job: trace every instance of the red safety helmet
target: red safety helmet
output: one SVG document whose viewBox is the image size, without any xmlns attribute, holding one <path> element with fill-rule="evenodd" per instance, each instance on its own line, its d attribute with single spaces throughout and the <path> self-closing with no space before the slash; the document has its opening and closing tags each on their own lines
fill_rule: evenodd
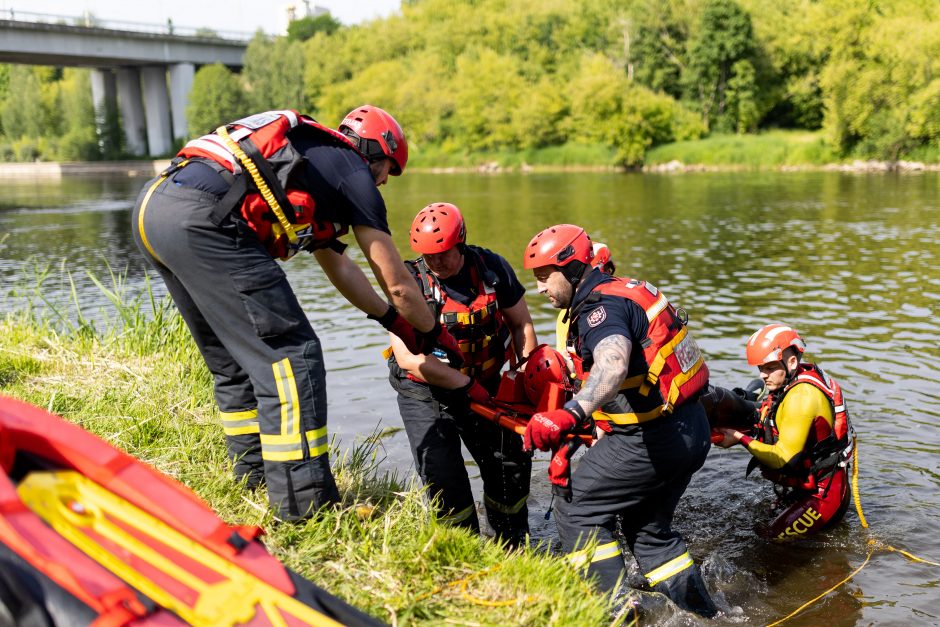
<svg viewBox="0 0 940 627">
<path fill-rule="evenodd" d="M 590 264 L 593 257 L 593 249 L 591 240 L 582 227 L 569 224 L 560 224 L 546 229 L 534 236 L 526 248 L 524 259 L 524 268 L 533 269 L 548 265 L 565 266 L 574 261 L 578 261 L 585 264 Z"/>
<path fill-rule="evenodd" d="M 568 379 L 568 369 L 563 357 L 558 351 L 545 344 L 535 348 L 529 356 L 523 374 L 523 386 L 527 397 L 533 405 L 538 405 L 548 383 L 554 382 L 566 386 Z"/>
<path fill-rule="evenodd" d="M 455 246 L 466 242 L 466 228 L 460 209 L 451 203 L 432 203 L 421 210 L 414 218 L 411 229 L 411 249 L 421 254 L 429 254 L 445 252 Z"/>
<path fill-rule="evenodd" d="M 609 247 L 605 244 L 600 242 L 594 242 L 592 246 L 593 254 L 593 259 L 591 262 L 592 267 L 598 268 L 603 272 L 610 274 L 615 273 L 615 265 L 612 259 Z"/>
<path fill-rule="evenodd" d="M 348 113 L 340 125 L 338 130 L 352 140 L 357 146 L 360 152 L 371 162 L 384 158 L 390 158 L 394 165 L 390 171 L 392 175 L 400 175 L 404 171 L 408 158 L 408 144 L 401 127 L 393 117 L 381 108 L 370 105 L 363 105 Z"/>
<path fill-rule="evenodd" d="M 748 363 L 753 366 L 758 366 L 777 361 L 783 361 L 783 351 L 792 346 L 801 356 L 806 347 L 804 342 L 796 330 L 789 326 L 782 324 L 775 323 L 764 326 L 753 334 L 747 342 L 746 353 Z"/>
</svg>

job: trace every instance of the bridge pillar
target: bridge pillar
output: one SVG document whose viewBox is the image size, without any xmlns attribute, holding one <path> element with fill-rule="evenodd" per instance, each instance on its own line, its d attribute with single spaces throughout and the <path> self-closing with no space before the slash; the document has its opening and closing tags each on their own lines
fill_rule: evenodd
<svg viewBox="0 0 940 627">
<path fill-rule="evenodd" d="M 93 104 L 95 113 L 95 121 L 99 147 L 104 155 L 112 155 L 116 152 L 118 140 L 114 133 L 117 119 L 117 99 L 116 78 L 111 69 L 92 69 L 90 74 Z"/>
<path fill-rule="evenodd" d="M 185 111 L 194 79 L 195 67 L 194 63 L 178 63 L 169 67 L 169 77 L 171 112 L 173 132 L 173 139 L 182 140 L 188 139 L 189 135 L 188 123 Z"/>
<path fill-rule="evenodd" d="M 139 156 L 146 154 L 147 150 L 145 135 L 144 107 L 141 92 L 141 84 L 139 68 L 134 67 L 125 67 L 116 69 L 118 100 L 121 111 L 126 150 L 132 155 Z"/>
<path fill-rule="evenodd" d="M 147 134 L 150 156 L 158 156 L 168 154 L 172 147 L 172 134 L 171 130 L 166 66 L 146 66 L 141 69 L 144 98 Z"/>
</svg>

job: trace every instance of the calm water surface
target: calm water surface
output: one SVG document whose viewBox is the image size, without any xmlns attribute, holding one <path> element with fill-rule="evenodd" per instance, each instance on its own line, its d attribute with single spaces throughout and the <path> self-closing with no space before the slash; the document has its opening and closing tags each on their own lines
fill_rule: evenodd
<svg viewBox="0 0 940 627">
<path fill-rule="evenodd" d="M 690 174 L 673 177 L 593 173 L 477 176 L 410 174 L 382 189 L 390 207 L 390 223 L 400 248 L 406 245 L 404 234 L 416 210 L 433 201 L 455 201 L 468 219 L 470 240 L 504 254 L 521 273 L 521 250 L 536 231 L 555 222 L 576 222 L 611 247 L 621 275 L 648 279 L 690 313 L 691 327 L 708 358 L 714 383 L 731 387 L 753 377 L 742 356 L 747 335 L 769 320 L 793 323 L 807 338 L 809 355 L 843 383 L 860 441 L 860 492 L 870 531 L 863 530 L 854 511 L 823 540 L 787 546 L 772 545 L 754 536 L 754 523 L 765 518 L 773 495 L 766 481 L 743 477 L 748 457 L 741 449 L 713 449 L 705 468 L 695 476 L 676 518 L 721 605 L 735 608 L 719 623 L 764 624 L 780 618 L 844 578 L 864 562 L 870 537 L 940 562 L 940 409 L 940 350 L 935 316 L 940 312 L 940 177 L 935 173 L 905 176 L 816 173 Z M 161 295 L 163 286 L 138 255 L 130 235 L 129 210 L 143 180 L 126 177 L 5 182 L 0 205 L 0 312 L 23 308 L 31 297 L 30 287 L 42 277 L 47 301 L 67 315 L 74 315 L 68 271 L 85 316 L 100 317 L 107 304 L 86 273 L 107 277 L 108 267 L 126 273 L 129 292 L 139 291 L 148 275 Z M 387 341 L 382 330 L 341 299 L 309 257 L 284 266 L 326 349 L 330 392 L 330 427 L 345 446 L 377 429 L 402 425 L 380 353 Z M 878 552 L 858 575 L 788 625 L 940 624 L 940 568 L 909 562 L 896 553 Z M 545 455 L 536 459 L 530 508 L 533 531 L 544 538 L 554 534 L 554 524 L 544 522 L 548 496 Z M 520 273 L 541 340 L 552 342 L 554 311 L 535 292 L 531 275 Z M 386 469 L 407 473 L 414 469 L 403 432 L 386 439 Z M 680 625 L 697 621 L 659 607 L 647 622 Z"/>
</svg>

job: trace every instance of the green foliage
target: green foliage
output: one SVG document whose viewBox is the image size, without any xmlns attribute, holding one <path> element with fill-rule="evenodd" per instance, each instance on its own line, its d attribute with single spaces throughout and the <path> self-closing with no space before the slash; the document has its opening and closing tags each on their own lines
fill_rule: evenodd
<svg viewBox="0 0 940 627">
<path fill-rule="evenodd" d="M 292 42 L 302 42 L 308 40 L 317 33 L 321 32 L 329 35 L 333 33 L 341 27 L 341 23 L 330 14 L 326 13 L 315 17 L 311 16 L 307 16 L 290 22 L 287 28 L 287 39 Z"/>
<path fill-rule="evenodd" d="M 921 3 L 913 1 L 880 4 L 878 13 L 867 11 L 844 0 L 832 0 L 832 37 L 845 43 L 834 50 L 820 77 L 826 104 L 825 128 L 832 142 L 843 152 L 865 157 L 897 159 L 920 146 L 937 146 L 940 142 L 940 75 L 935 70 L 937 56 L 940 52 L 940 23 L 937 19 L 940 8 L 931 3 Z"/>
<path fill-rule="evenodd" d="M 251 109 L 237 76 L 220 64 L 212 64 L 201 67 L 195 74 L 189 103 L 186 112 L 191 134 L 199 135 L 212 131 L 220 125 L 240 118 L 250 113 Z"/>
<path fill-rule="evenodd" d="M 259 31 L 252 39 L 246 50 L 241 78 L 247 92 L 247 104 L 252 111 L 260 111 L 290 108 L 302 111 L 306 109 L 303 80 L 304 76 L 304 62 L 303 47 L 300 42 L 281 37 L 272 38 Z"/>
<path fill-rule="evenodd" d="M 190 101 L 193 134 L 261 109 L 297 108 L 333 126 L 352 108 L 368 102 L 388 109 L 404 127 L 416 164 L 425 150 L 448 162 L 478 163 L 492 154 L 519 163 L 552 147 L 601 145 L 604 164 L 609 153 L 621 164 L 640 165 L 649 150 L 664 143 L 700 137 L 704 133 L 755 133 L 777 128 L 823 129 L 835 157 L 875 157 L 889 159 L 935 154 L 940 144 L 940 79 L 934 70 L 940 46 L 940 5 L 924 0 L 635 0 L 423 0 L 403 3 L 399 14 L 343 28 L 330 15 L 293 21 L 286 38 L 257 34 L 248 45 L 243 72 L 237 76 L 218 66 L 201 68 Z M 116 115 L 95 125 L 87 103 L 87 70 L 0 65 L 0 159 L 81 159 L 119 156 L 121 135 Z"/>
<path fill-rule="evenodd" d="M 737 118 L 737 103 L 729 100 L 729 89 L 738 89 L 737 97 L 752 101 L 756 87 L 753 63 L 738 64 L 756 57 L 757 43 L 754 38 L 750 15 L 733 0 L 706 0 L 697 30 L 688 42 L 688 64 L 682 74 L 685 95 L 702 114 L 704 120 L 710 129 L 718 131 L 734 130 L 743 125 Z M 737 76 L 735 69 L 745 72 L 743 76 Z M 754 113 L 748 112 L 753 118 Z"/>
</svg>

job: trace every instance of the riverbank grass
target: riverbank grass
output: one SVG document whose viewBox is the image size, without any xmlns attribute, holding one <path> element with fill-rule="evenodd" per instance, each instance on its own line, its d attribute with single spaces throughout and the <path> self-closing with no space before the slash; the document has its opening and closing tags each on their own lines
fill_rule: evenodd
<svg viewBox="0 0 940 627">
<path fill-rule="evenodd" d="M 737 166 L 749 169 L 767 169 L 788 166 L 823 166 L 840 160 L 826 143 L 822 132 L 790 131 L 778 130 L 757 134 L 747 134 L 713 135 L 703 139 L 670 143 L 653 148 L 646 153 L 645 163 L 652 166 L 677 161 L 687 165 L 724 166 Z"/>
<path fill-rule="evenodd" d="M 428 625 L 434 624 L 603 625 L 611 623 L 607 599 L 591 590 L 566 563 L 537 546 L 510 553 L 493 542 L 440 522 L 429 509 L 418 486 L 378 470 L 378 433 L 344 451 L 330 450 L 343 501 L 342 507 L 299 525 L 279 523 L 268 508 L 266 493 L 248 491 L 234 481 L 225 453 L 224 439 L 212 398 L 211 379 L 184 325 L 170 307 L 147 296 L 129 302 L 120 286 L 102 287 L 114 295 L 115 315 L 100 328 L 74 313 L 66 319 L 85 321 L 80 324 L 37 312 L 8 315 L 0 321 L 0 391 L 57 413 L 189 486 L 228 522 L 264 526 L 268 549 L 291 567 L 330 592 L 382 620 L 393 624 Z"/>
</svg>

